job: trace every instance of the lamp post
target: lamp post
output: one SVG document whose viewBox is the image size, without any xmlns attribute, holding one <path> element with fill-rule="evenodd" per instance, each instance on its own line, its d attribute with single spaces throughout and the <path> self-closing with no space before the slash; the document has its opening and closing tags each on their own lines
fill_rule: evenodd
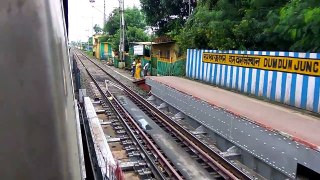
<svg viewBox="0 0 320 180">
<path fill-rule="evenodd" d="M 104 1 L 104 6 L 103 17 L 104 15 L 103 22 L 103 28 L 104 28 L 106 21 L 106 11 L 105 13 L 106 8 L 105 4 L 105 0 Z"/>
<path fill-rule="evenodd" d="M 87 50 L 89 50 L 89 42 L 90 34 L 90 30 L 89 29 L 84 31 L 88 31 L 88 39 L 87 46 Z"/>
<path fill-rule="evenodd" d="M 124 61 L 124 52 L 125 32 L 125 27 L 124 10 L 124 0 L 118 0 L 119 2 L 120 21 L 120 37 L 119 54 L 119 58 L 121 62 Z M 105 25 L 106 18 L 105 15 L 105 0 L 104 1 L 104 13 L 103 11 L 104 17 L 104 22 L 103 24 Z M 94 3 L 96 1 L 94 0 L 89 0 L 90 3 Z M 93 23 L 93 20 L 92 21 Z M 92 28 L 93 30 L 93 27 Z"/>
<path fill-rule="evenodd" d="M 125 28 L 124 11 L 124 0 L 119 0 L 120 19 L 120 41 L 119 52 L 120 58 L 119 58 L 121 62 L 124 61 L 124 49 L 125 33 Z"/>
</svg>

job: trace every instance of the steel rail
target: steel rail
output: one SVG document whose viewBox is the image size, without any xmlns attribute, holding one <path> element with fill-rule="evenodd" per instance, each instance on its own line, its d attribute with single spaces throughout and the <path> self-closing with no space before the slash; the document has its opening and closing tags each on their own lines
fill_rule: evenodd
<svg viewBox="0 0 320 180">
<path fill-rule="evenodd" d="M 153 166 L 152 168 L 158 177 L 158 179 L 166 179 L 164 176 L 157 167 L 156 163 L 150 156 L 143 147 L 143 146 L 136 137 L 131 129 L 125 119 L 129 121 L 128 122 L 134 126 L 133 128 L 139 131 L 139 134 L 142 135 L 142 140 L 147 144 L 149 144 L 147 146 L 151 151 L 157 155 L 157 161 L 159 162 L 171 179 L 176 179 L 180 180 L 184 179 L 175 169 L 170 163 L 164 156 L 152 141 L 140 127 L 127 111 L 126 111 L 118 100 L 111 94 L 109 90 L 107 90 L 105 94 L 98 84 L 98 83 L 81 60 L 77 54 L 75 54 L 80 62 L 81 62 L 89 76 L 96 86 L 104 100 L 108 102 L 114 110 L 121 118 L 122 122 L 125 126 L 126 130 L 130 132 L 131 136 L 134 137 L 135 140 L 144 154 L 147 158 L 149 163 Z M 113 97 L 109 99 L 108 97 Z"/>
<path fill-rule="evenodd" d="M 182 138 L 186 142 L 193 148 L 200 153 L 199 157 L 202 159 L 205 159 L 205 162 L 224 178 L 227 179 L 252 179 L 252 178 L 233 165 L 233 164 L 219 154 L 203 143 L 197 138 L 192 134 L 170 118 L 139 95 L 115 78 L 105 70 L 81 52 L 80 53 L 87 59 L 94 64 L 122 87 L 128 94 L 153 114 L 163 123 Z"/>
</svg>

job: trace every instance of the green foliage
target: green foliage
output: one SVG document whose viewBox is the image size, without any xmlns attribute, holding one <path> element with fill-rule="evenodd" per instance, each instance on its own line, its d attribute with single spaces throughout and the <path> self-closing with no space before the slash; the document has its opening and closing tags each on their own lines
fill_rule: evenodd
<svg viewBox="0 0 320 180">
<path fill-rule="evenodd" d="M 148 25 L 159 28 L 156 34 L 167 34 L 173 37 L 184 51 L 189 48 L 216 49 L 265 50 L 288 51 L 299 51 L 320 52 L 320 5 L 319 0 L 198 0 L 192 16 L 185 20 L 187 16 L 187 8 L 181 1 L 175 0 L 140 0 L 142 9 L 147 15 L 146 21 Z"/>
<path fill-rule="evenodd" d="M 125 26 L 128 27 L 135 27 L 143 29 L 145 29 L 146 25 L 145 21 L 145 17 L 137 7 L 132 7 L 134 8 L 129 8 L 125 9 L 124 14 L 125 22 Z M 107 34 L 112 35 L 116 34 L 120 27 L 120 16 L 119 11 L 118 9 L 114 9 L 110 14 L 106 23 L 103 30 L 107 33 Z"/>
<path fill-rule="evenodd" d="M 126 30 L 125 39 L 126 39 L 125 44 L 125 50 L 128 51 L 129 47 L 129 42 L 140 41 L 145 41 L 150 40 L 148 36 L 145 32 L 146 26 L 145 17 L 143 13 L 136 7 L 132 7 L 134 8 L 129 8 L 125 9 L 124 14 Z M 109 37 L 105 39 L 109 42 L 111 42 L 113 50 L 117 51 L 119 49 L 120 39 L 120 16 L 119 11 L 118 9 L 114 9 L 112 13 L 109 15 L 108 20 L 104 28 L 104 32 L 109 35 L 107 36 Z"/>
<path fill-rule="evenodd" d="M 127 36 L 127 40 L 128 42 L 132 42 L 137 41 L 135 42 L 144 41 L 148 41 L 149 39 L 148 35 L 145 33 L 143 29 L 136 27 L 128 27 L 126 34 Z"/>
<path fill-rule="evenodd" d="M 119 50 L 120 38 L 120 31 L 118 28 L 118 30 L 112 37 L 111 35 L 110 41 L 112 45 L 112 49 L 115 51 L 118 51 Z"/>
<path fill-rule="evenodd" d="M 148 41 L 149 41 L 149 37 L 148 36 L 144 31 L 143 29 L 135 27 L 131 27 L 129 26 L 126 32 L 125 46 L 125 50 L 128 51 L 129 49 L 129 43 L 131 42 Z M 120 39 L 120 32 L 118 29 L 117 33 L 112 36 L 111 40 L 112 44 L 112 48 L 115 50 L 117 50 L 119 49 Z"/>
<path fill-rule="evenodd" d="M 112 37 L 108 35 L 104 35 L 98 38 L 100 42 L 109 42 L 111 38 Z"/>
<path fill-rule="evenodd" d="M 156 28 L 156 33 L 159 35 L 163 35 L 167 33 L 169 33 L 173 30 L 176 31 L 181 28 L 185 22 L 185 20 L 187 17 L 189 8 L 188 3 L 183 3 L 182 0 L 140 0 L 141 6 L 143 11 L 146 15 L 146 20 L 147 24 L 151 26 Z M 192 7 L 195 7 L 196 3 L 195 1 L 192 1 Z"/>
<path fill-rule="evenodd" d="M 89 45 L 93 45 L 93 43 L 92 39 L 93 41 L 92 37 L 92 36 L 88 38 L 88 41 Z"/>
<path fill-rule="evenodd" d="M 279 18 L 278 23 L 270 28 L 270 31 L 274 31 L 276 33 L 285 40 L 290 43 L 289 50 L 294 51 L 311 51 L 316 52 L 320 51 L 320 5 L 319 1 L 315 0 L 308 0 L 304 1 L 298 0 L 293 0 L 282 8 L 279 13 Z"/>
<path fill-rule="evenodd" d="M 106 34 L 113 35 L 116 33 L 119 28 L 120 24 L 120 18 L 119 11 L 118 9 L 114 9 L 109 15 L 108 20 L 107 20 L 103 29 L 103 30 Z"/>
<path fill-rule="evenodd" d="M 100 28 L 98 24 L 95 24 L 93 28 L 93 29 L 96 35 L 97 34 L 98 34 L 102 32 L 102 28 Z"/>
<path fill-rule="evenodd" d="M 203 2 L 204 6 L 198 6 L 195 11 L 192 17 L 191 16 L 179 35 L 175 37 L 181 47 L 185 50 L 188 48 L 207 48 L 228 49 L 232 49 L 236 48 L 238 43 L 235 39 L 235 36 L 233 32 L 233 27 L 238 24 L 243 16 L 243 10 L 241 10 L 241 3 L 231 1 L 227 0 L 219 0 L 211 10 L 212 3 L 207 2 Z M 205 6 L 209 3 L 210 7 Z"/>
</svg>

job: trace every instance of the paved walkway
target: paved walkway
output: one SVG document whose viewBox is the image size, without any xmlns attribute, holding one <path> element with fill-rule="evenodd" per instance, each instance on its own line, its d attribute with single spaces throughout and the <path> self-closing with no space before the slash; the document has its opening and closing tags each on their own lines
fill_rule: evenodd
<svg viewBox="0 0 320 180">
<path fill-rule="evenodd" d="M 175 89 L 198 98 L 203 100 L 213 105 L 226 109 L 232 113 L 246 118 L 268 129 L 275 130 L 290 135 L 294 140 L 302 143 L 314 149 L 320 150 L 320 119 L 294 110 L 269 103 L 246 96 L 222 89 L 187 79 L 170 76 L 165 77 L 147 77 L 153 80 L 162 83 Z"/>
<path fill-rule="evenodd" d="M 123 78 L 125 78 L 125 79 L 130 81 L 134 81 L 134 78 L 131 76 L 130 71 L 129 71 L 122 69 L 117 68 L 113 66 L 109 66 L 105 63 L 101 62 L 103 64 L 108 68 L 110 69 L 115 73 L 119 75 Z"/>
</svg>

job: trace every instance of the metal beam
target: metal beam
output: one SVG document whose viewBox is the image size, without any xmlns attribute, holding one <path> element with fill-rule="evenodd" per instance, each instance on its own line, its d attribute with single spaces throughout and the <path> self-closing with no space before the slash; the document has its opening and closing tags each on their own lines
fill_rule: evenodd
<svg viewBox="0 0 320 180">
<path fill-rule="evenodd" d="M 165 85 L 149 79 L 145 82 L 152 87 L 152 94 L 159 98 L 164 102 L 193 119 L 224 139 L 240 148 L 241 150 L 246 152 L 275 170 L 279 172 L 279 178 L 282 174 L 294 179 L 296 177 L 297 163 L 301 164 L 319 173 L 320 171 L 320 159 L 319 152 L 309 148 L 287 137 L 282 135 L 282 133 L 271 131 L 251 122 L 247 119 L 244 119 L 229 113 L 221 108 L 215 107 L 203 101 L 178 91 Z M 265 168 L 258 168 L 259 171 L 264 171 Z"/>
</svg>

